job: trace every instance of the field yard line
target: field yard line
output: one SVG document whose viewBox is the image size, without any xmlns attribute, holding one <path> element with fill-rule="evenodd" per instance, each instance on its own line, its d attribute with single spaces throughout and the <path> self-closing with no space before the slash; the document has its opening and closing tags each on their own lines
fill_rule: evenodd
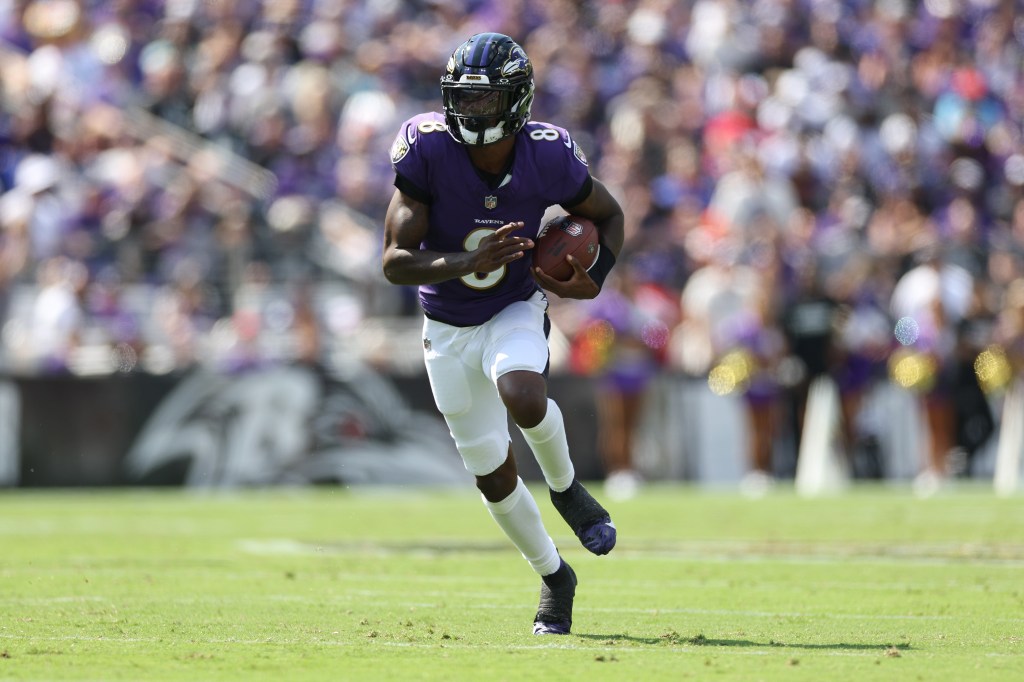
<svg viewBox="0 0 1024 682">
<path fill-rule="evenodd" d="M 943 557 L 938 556 L 896 555 L 820 554 L 757 553 L 749 554 L 705 554 L 683 551 L 649 551 L 637 552 L 626 549 L 613 558 L 622 561 L 661 559 L 674 561 L 682 559 L 696 563 L 748 563 L 752 564 L 773 563 L 831 565 L 835 564 L 940 566 L 963 565 L 996 566 L 1019 568 L 1024 567 L 1024 559 L 1010 558 L 958 556 Z"/>
<path fill-rule="evenodd" d="M 442 644 L 411 642 L 377 642 L 376 645 L 400 648 L 452 648 L 473 649 L 490 648 L 502 650 L 533 650 L 556 649 L 590 651 L 647 652 L 668 651 L 682 653 L 691 653 L 695 652 L 763 656 L 779 652 L 792 652 L 796 650 L 807 650 L 799 644 L 790 645 L 782 644 L 766 645 L 762 648 L 747 646 L 741 649 L 735 646 L 710 644 L 678 644 L 660 643 L 643 646 L 632 646 L 628 647 L 608 645 L 600 646 L 576 646 L 569 644 L 503 645 L 484 645 L 452 643 L 447 641 Z M 854 657 L 882 655 L 890 647 L 880 644 L 877 648 L 865 648 L 855 651 L 830 651 L 825 647 L 815 648 L 814 655 Z M 907 650 L 901 650 L 901 655 L 936 657 L 935 653 L 912 648 Z M 995 658 L 1020 658 L 1023 654 L 1000 652 L 987 652 L 985 656 Z"/>
<path fill-rule="evenodd" d="M 767 645 L 761 648 L 708 644 L 676 644 L 661 642 L 640 646 L 549 644 L 524 645 L 520 644 L 459 643 L 447 640 L 443 642 L 392 642 L 376 641 L 369 645 L 395 648 L 487 650 L 535 650 L 556 649 L 574 651 L 614 652 L 629 653 L 686 653 L 723 654 L 749 656 L 764 656 L 777 653 L 807 650 L 804 646 L 783 644 Z M 350 647 L 363 646 L 354 642 L 323 639 L 308 640 L 271 638 L 248 640 L 218 638 L 214 639 L 191 639 L 187 642 L 197 645 L 210 644 L 235 644 L 247 646 L 263 645 L 294 646 L 298 645 Z M 92 642 L 166 644 L 168 637 L 139 638 L 117 637 L 91 637 L 79 635 L 55 636 L 23 636 L 0 633 L 0 640 L 38 642 Z M 876 648 L 866 648 L 856 651 L 830 651 L 826 647 L 814 648 L 813 656 L 846 657 L 883 656 L 887 646 L 880 645 Z M 910 649 L 902 655 L 937 657 L 935 652 Z M 989 652 L 985 656 L 996 658 L 1020 658 L 1021 654 Z"/>
<path fill-rule="evenodd" d="M 676 608 L 608 607 L 584 607 L 577 607 L 577 613 L 618 613 L 703 615 L 774 618 L 836 619 L 840 620 L 935 621 L 964 620 L 964 615 L 892 614 L 858 614 L 854 613 L 773 611 L 734 609 L 707 609 L 683 607 Z M 370 597 L 377 596 L 393 596 L 393 592 L 382 590 L 353 590 L 344 595 L 329 597 L 304 597 L 299 595 L 263 594 L 261 600 L 322 605 L 329 601 L 346 602 L 348 596 Z M 178 605 L 201 604 L 253 603 L 254 598 L 250 596 L 228 597 L 190 597 L 176 595 L 166 598 Z M 57 597 L 51 598 L 16 597 L 8 599 L 0 599 L 0 604 L 8 603 L 44 604 L 49 602 L 62 603 L 78 601 L 99 602 L 112 602 L 113 600 L 96 597 Z M 463 608 L 482 610 L 528 610 L 521 604 L 472 603 L 459 606 Z M 403 602 L 403 607 L 422 609 L 433 609 L 446 608 L 446 604 L 435 602 Z M 1024 618 L 1010 617 L 986 617 L 990 621 L 1004 623 L 1024 623 Z M 448 596 L 443 592 L 421 592 L 420 596 Z M 494 596 L 481 594 L 481 597 Z"/>
<path fill-rule="evenodd" d="M 772 563 L 833 565 L 841 563 L 942 566 L 953 565 L 991 565 L 1024 568 L 1024 558 L 1020 558 L 1022 549 L 1015 544 L 1007 549 L 1011 556 L 993 556 L 990 551 L 980 556 L 970 554 L 971 550 L 978 552 L 976 543 L 924 543 L 902 547 L 874 543 L 850 544 L 852 551 L 841 551 L 816 543 L 796 544 L 784 543 L 776 550 L 766 550 L 765 543 L 723 542 L 696 542 L 649 544 L 645 547 L 620 545 L 607 561 L 626 561 L 658 559 L 675 561 L 681 559 L 698 563 Z M 362 542 L 349 544 L 327 543 L 315 544 L 287 538 L 272 539 L 243 539 L 236 542 L 242 551 L 258 555 L 292 555 L 309 556 L 362 555 L 383 556 L 402 555 L 435 556 L 462 552 L 493 551 L 514 551 L 511 547 L 499 542 L 473 543 L 438 542 L 434 548 L 428 539 L 415 543 L 378 543 Z"/>
<path fill-rule="evenodd" d="M 676 608 L 630 608 L 608 607 L 580 607 L 575 610 L 579 613 L 595 612 L 618 613 L 678 614 L 797 618 L 820 619 L 824 618 L 858 620 L 963 620 L 963 615 L 924 615 L 902 614 L 860 614 L 828 612 L 823 613 L 755 611 L 751 610 Z M 521 607 L 511 605 L 470 604 L 463 608 L 488 609 L 513 609 Z M 1010 623 L 1024 623 L 1024 618 L 1002 617 L 990 618 L 986 616 L 986 620 Z M 417 604 L 417 607 L 426 608 L 437 605 Z"/>
<path fill-rule="evenodd" d="M 951 620 L 963 621 L 964 616 L 960 615 L 869 614 L 864 614 L 825 612 L 820 613 L 755 611 L 722 609 L 670 608 L 645 609 L 593 607 L 579 609 L 580 612 L 602 612 L 673 613 L 697 615 L 727 615 L 761 617 L 777 617 L 792 618 L 856 620 L 932 620 L 936 621 Z M 1004 617 L 998 617 L 994 618 L 986 617 L 986 620 L 1009 623 L 1024 623 L 1024 618 Z"/>
<path fill-rule="evenodd" d="M 984 593 L 995 592 L 1015 592 L 1020 588 L 1014 583 L 1009 583 L 1004 587 L 967 580 L 956 580 L 943 576 L 930 582 L 860 581 L 842 581 L 838 580 L 816 581 L 816 585 L 822 589 L 903 593 L 908 590 L 937 589 L 955 589 L 963 591 Z M 418 583 L 426 584 L 447 583 L 471 587 L 475 584 L 486 585 L 488 590 L 493 592 L 493 579 L 459 575 L 390 575 L 375 573 L 331 572 L 330 577 L 336 580 L 363 581 L 403 585 Z M 629 580 L 630 591 L 640 593 L 653 589 L 662 589 L 666 587 L 701 590 L 731 588 L 732 580 L 703 578 L 685 579 L 674 578 L 662 580 Z M 141 570 L 122 566 L 88 566 L 51 567 L 46 570 L 50 573 L 68 573 L 96 575 L 137 575 Z M 0 578 L 9 578 L 18 575 L 36 575 L 40 572 L 38 567 L 0 569 Z M 589 577 L 586 584 L 596 586 L 613 586 L 621 590 L 619 581 L 615 578 L 601 577 Z M 190 574 L 212 575 L 221 571 L 202 568 L 195 568 L 184 572 Z M 0 601 L 28 601 L 33 597 L 12 596 L 4 597 L 0 592 Z M 750 585 L 751 589 L 775 589 L 771 580 L 761 585 Z M 277 575 L 278 571 L 270 570 L 250 571 L 250 573 Z M 380 594 L 379 590 L 367 589 L 366 593 L 374 596 Z M 517 589 L 509 587 L 508 594 L 518 593 Z M 70 595 L 67 599 L 77 598 Z"/>
<path fill-rule="evenodd" d="M 0 639 L 10 640 L 60 642 L 66 641 L 79 642 L 143 643 L 167 643 L 171 638 L 166 636 L 156 637 L 113 637 L 73 635 L 53 636 L 26 636 L 4 633 L 0 633 Z M 270 644 L 284 645 L 311 644 L 319 645 L 328 644 L 335 644 L 339 646 L 353 646 L 353 643 L 328 640 L 289 640 L 273 638 L 267 638 L 251 640 L 244 640 L 232 638 L 204 639 L 187 638 L 182 640 L 196 644 L 236 644 L 247 645 Z"/>
<path fill-rule="evenodd" d="M 668 651 L 681 653 L 702 652 L 728 653 L 738 655 L 766 655 L 801 646 L 789 647 L 782 644 L 766 645 L 762 650 L 745 647 L 741 650 L 735 647 L 697 644 L 679 644 L 659 643 L 642 646 L 630 646 L 554 644 L 463 644 L 446 640 L 442 642 L 372 642 L 372 646 L 433 649 L 443 648 L 512 650 L 563 649 L 570 651 L 609 651 L 641 653 L 663 653 Z M 87 637 L 80 635 L 30 637 L 0 633 L 0 639 L 13 641 L 38 642 L 108 642 L 120 644 L 167 644 L 168 637 Z M 266 644 L 292 646 L 301 645 L 350 647 L 363 645 L 344 641 L 321 639 L 314 640 L 284 639 L 275 638 L 246 640 L 230 639 L 188 639 L 188 643 L 199 645 L 206 644 L 241 644 L 247 646 Z M 878 649 L 865 649 L 858 651 L 829 651 L 821 649 L 815 652 L 831 656 L 847 656 L 880 655 L 887 648 L 880 644 Z M 1011 656 L 1015 654 L 999 654 Z"/>
<path fill-rule="evenodd" d="M 37 597 L 24 597 L 20 596 L 8 597 L 4 597 L 0 596 L 0 603 L 37 604 L 60 603 L 93 602 L 98 602 L 111 601 L 107 598 L 96 596 L 88 596 L 75 595 L 71 596 Z"/>
</svg>

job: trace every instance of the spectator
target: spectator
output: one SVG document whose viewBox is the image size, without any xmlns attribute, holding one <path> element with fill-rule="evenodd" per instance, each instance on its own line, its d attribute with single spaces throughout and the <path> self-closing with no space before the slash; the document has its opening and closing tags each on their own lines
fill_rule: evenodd
<svg viewBox="0 0 1024 682">
<path fill-rule="evenodd" d="M 581 327 L 575 334 L 571 366 L 574 372 L 597 378 L 598 433 L 597 442 L 604 473 L 606 493 L 613 499 L 629 499 L 637 493 L 642 479 L 634 454 L 640 437 L 646 398 L 651 382 L 666 363 L 669 330 L 678 323 L 678 299 L 663 287 L 644 280 L 642 271 L 634 265 L 617 271 L 599 297 L 585 306 Z"/>
<path fill-rule="evenodd" d="M 79 345 L 85 324 L 84 312 L 80 298 L 86 274 L 80 264 L 63 258 L 52 258 L 43 262 L 39 269 L 40 292 L 33 305 L 27 337 L 27 347 L 31 349 L 42 371 L 66 372 L 72 360 L 72 354 Z"/>
<path fill-rule="evenodd" d="M 968 315 L 974 287 L 973 277 L 963 267 L 944 260 L 936 245 L 919 254 L 919 263 L 902 276 L 894 288 L 891 302 L 893 316 L 898 320 L 897 337 L 903 345 L 913 348 L 920 355 L 914 360 L 920 363 L 921 370 L 908 377 L 905 386 L 917 390 L 921 398 L 927 433 L 920 474 L 915 481 L 915 488 L 922 495 L 933 494 L 949 476 L 948 458 L 956 443 L 955 393 L 958 345 L 957 328 Z"/>
</svg>

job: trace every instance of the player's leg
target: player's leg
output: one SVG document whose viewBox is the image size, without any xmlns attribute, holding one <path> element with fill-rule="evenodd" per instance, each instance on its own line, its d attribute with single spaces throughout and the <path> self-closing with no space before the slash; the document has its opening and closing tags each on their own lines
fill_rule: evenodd
<svg viewBox="0 0 1024 682">
<path fill-rule="evenodd" d="M 488 378 L 465 363 L 475 353 L 471 343 L 465 343 L 466 332 L 427 320 L 425 328 L 425 362 L 436 404 L 445 418 L 467 470 L 474 474 L 485 506 L 501 528 L 542 579 L 548 591 L 548 607 L 538 610 L 538 622 L 544 624 L 543 633 L 567 633 L 570 627 L 575 581 L 566 579 L 572 571 L 561 559 L 543 524 L 536 502 L 519 477 L 509 443 L 505 408 Z"/>
<path fill-rule="evenodd" d="M 552 574 L 559 568 L 560 560 L 556 547 L 546 531 L 536 502 L 519 476 L 511 449 L 507 449 L 506 460 L 497 468 L 487 473 L 476 473 L 477 485 L 484 503 L 490 514 L 536 572 L 542 576 Z M 472 461 L 479 453 L 478 449 L 470 447 L 466 451 Z"/>
<path fill-rule="evenodd" d="M 483 359 L 483 371 L 489 375 L 510 415 L 534 453 L 549 488 L 563 492 L 572 484 L 575 474 L 568 447 L 562 415 L 556 403 L 548 398 L 545 374 L 548 361 L 546 298 L 540 292 L 530 299 L 510 305 L 486 324 L 487 345 Z"/>
<path fill-rule="evenodd" d="M 547 382 L 542 374 L 524 370 L 504 371 L 497 379 L 497 389 L 514 422 L 520 430 L 535 456 L 546 482 L 551 489 L 560 492 L 569 488 L 576 475 L 569 451 L 563 416 L 556 402 L 547 396 Z"/>
<path fill-rule="evenodd" d="M 606 383 L 596 394 L 599 420 L 597 434 L 599 451 L 604 467 L 604 492 L 610 499 L 625 500 L 635 496 L 640 484 L 640 478 L 633 465 L 633 441 L 643 413 L 644 387 L 628 386 L 613 380 Z"/>
<path fill-rule="evenodd" d="M 477 484 L 484 498 L 484 502 L 492 516 L 529 562 L 542 579 L 539 605 L 534 620 L 533 634 L 568 634 L 571 630 L 573 606 L 577 578 L 571 567 L 554 551 L 554 563 L 550 562 L 552 543 L 545 531 L 536 502 L 518 475 L 512 452 L 510 448 L 505 463 L 492 473 L 477 477 Z M 512 492 L 504 494 L 510 487 Z"/>
<path fill-rule="evenodd" d="M 494 520 L 542 579 L 540 604 L 534 620 L 534 634 L 568 634 L 571 628 L 573 603 L 577 581 L 572 569 L 562 559 L 544 526 L 536 501 L 518 475 L 516 464 L 507 436 L 507 417 L 503 409 L 482 411 L 479 406 L 491 400 L 482 400 L 479 392 L 473 408 L 464 414 L 445 416 L 468 469 L 474 474 L 485 505 Z M 506 453 L 504 463 L 490 471 L 499 442 L 495 439 L 479 435 L 479 430 L 490 421 L 492 434 L 498 423 L 493 417 L 500 412 L 503 427 L 503 441 Z"/>
<path fill-rule="evenodd" d="M 484 357 L 485 371 L 492 377 L 501 400 L 532 450 L 550 489 L 552 503 L 587 549 L 596 554 L 606 554 L 615 546 L 616 530 L 607 512 L 575 477 L 567 441 L 563 416 L 556 403 L 547 396 L 547 380 L 543 373 L 548 363 L 545 304 L 542 296 L 510 306 L 488 323 L 489 347 Z"/>
</svg>

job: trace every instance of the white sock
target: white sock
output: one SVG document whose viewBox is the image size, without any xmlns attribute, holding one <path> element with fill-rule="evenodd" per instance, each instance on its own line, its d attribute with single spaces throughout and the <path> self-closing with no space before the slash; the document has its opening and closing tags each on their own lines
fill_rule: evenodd
<svg viewBox="0 0 1024 682">
<path fill-rule="evenodd" d="M 549 487 L 556 492 L 562 492 L 572 484 L 575 474 L 569 451 L 562 413 L 555 402 L 548 398 L 546 414 L 539 424 L 530 428 L 519 428 L 534 454 Z"/>
<path fill-rule="evenodd" d="M 484 503 L 491 515 L 535 571 L 542 576 L 552 574 L 559 568 L 560 558 L 553 542 L 545 530 L 537 504 L 520 477 L 513 492 L 503 500 L 493 503 L 483 498 Z"/>
</svg>

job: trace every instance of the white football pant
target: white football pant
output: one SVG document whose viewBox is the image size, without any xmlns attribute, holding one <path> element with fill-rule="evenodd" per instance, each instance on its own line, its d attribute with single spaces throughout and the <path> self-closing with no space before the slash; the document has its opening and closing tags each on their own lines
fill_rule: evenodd
<svg viewBox="0 0 1024 682">
<path fill-rule="evenodd" d="M 508 455 L 510 441 L 507 411 L 498 393 L 496 383 L 499 377 L 510 371 L 527 370 L 542 373 L 547 366 L 549 353 L 544 327 L 547 297 L 539 291 L 527 300 L 511 304 L 486 323 L 473 327 L 457 327 L 429 319 L 425 320 L 423 334 L 425 364 L 436 405 L 444 417 L 468 471 L 477 476 L 489 474 L 503 464 Z"/>
</svg>

